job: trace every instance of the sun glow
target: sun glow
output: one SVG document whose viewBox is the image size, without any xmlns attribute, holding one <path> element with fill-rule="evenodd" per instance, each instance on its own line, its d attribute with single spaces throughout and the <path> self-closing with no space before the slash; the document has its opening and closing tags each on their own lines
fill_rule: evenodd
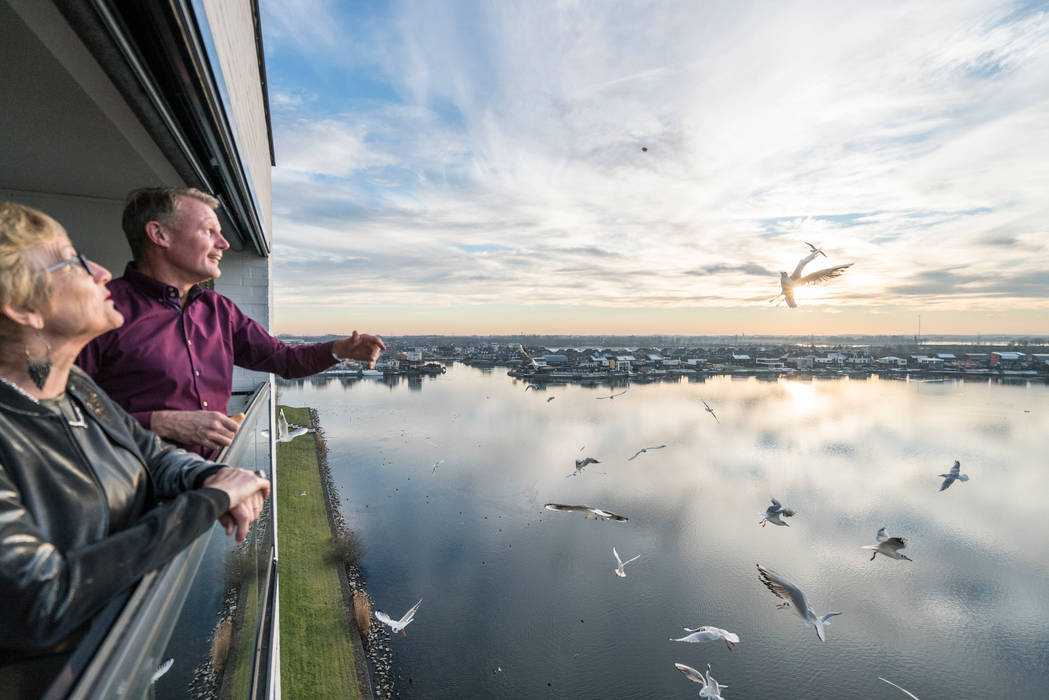
<svg viewBox="0 0 1049 700">
<path fill-rule="evenodd" d="M 786 381 L 784 386 L 792 401 L 792 409 L 797 416 L 810 414 L 818 410 L 825 402 L 817 390 L 815 384 L 811 382 L 793 381 Z"/>
</svg>

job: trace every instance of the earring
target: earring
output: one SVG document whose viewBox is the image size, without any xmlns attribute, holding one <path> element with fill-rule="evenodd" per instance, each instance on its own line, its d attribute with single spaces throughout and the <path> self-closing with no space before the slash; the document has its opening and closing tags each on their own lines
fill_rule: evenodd
<svg viewBox="0 0 1049 700">
<path fill-rule="evenodd" d="M 38 388 L 43 389 L 52 368 L 51 347 L 42 336 L 39 331 L 36 331 L 36 337 L 44 346 L 45 350 L 42 357 L 36 359 L 31 355 L 28 344 L 25 346 L 25 352 L 28 368 L 28 372 L 31 379 Z"/>
</svg>

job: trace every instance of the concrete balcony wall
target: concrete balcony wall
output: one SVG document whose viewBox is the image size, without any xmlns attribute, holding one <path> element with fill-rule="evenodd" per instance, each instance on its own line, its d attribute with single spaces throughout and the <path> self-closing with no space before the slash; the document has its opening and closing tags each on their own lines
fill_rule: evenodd
<svg viewBox="0 0 1049 700">
<path fill-rule="evenodd" d="M 223 76 L 228 97 L 233 113 L 230 117 L 236 135 L 237 145 L 249 173 L 258 203 L 263 226 L 268 240 L 272 243 L 271 187 L 269 133 L 266 117 L 266 102 L 264 98 L 252 9 L 251 0 L 202 0 Z"/>
<path fill-rule="evenodd" d="M 221 277 L 215 280 L 215 290 L 233 300 L 243 312 L 255 320 L 267 330 L 272 332 L 272 287 L 270 283 L 272 272 L 272 263 L 269 257 L 260 257 L 251 253 L 228 253 L 223 257 L 222 267 L 223 273 Z M 233 385 L 233 392 L 251 391 L 268 378 L 266 373 L 256 372 L 237 367 L 234 372 Z M 236 395 L 230 407 L 232 413 L 237 402 Z"/>
</svg>

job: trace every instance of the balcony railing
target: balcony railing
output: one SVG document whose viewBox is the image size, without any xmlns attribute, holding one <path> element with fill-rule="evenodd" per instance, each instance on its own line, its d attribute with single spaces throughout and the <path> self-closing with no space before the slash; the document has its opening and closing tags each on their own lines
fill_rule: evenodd
<svg viewBox="0 0 1049 700">
<path fill-rule="evenodd" d="M 163 567 L 145 576 L 135 588 L 119 597 L 97 617 L 94 626 L 50 689 L 47 698 L 236 698 L 279 698 L 276 615 L 276 562 L 274 504 L 271 498 L 244 543 L 238 543 L 217 524 Z M 218 461 L 273 475 L 273 402 L 272 381 L 260 386 L 248 404 L 245 418 L 233 443 L 221 453 Z"/>
</svg>

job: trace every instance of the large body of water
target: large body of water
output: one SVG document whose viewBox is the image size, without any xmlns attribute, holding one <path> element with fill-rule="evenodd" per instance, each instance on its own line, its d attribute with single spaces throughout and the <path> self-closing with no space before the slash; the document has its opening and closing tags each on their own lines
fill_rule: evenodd
<svg viewBox="0 0 1049 700">
<path fill-rule="evenodd" d="M 1049 387 L 1039 384 L 865 380 L 773 381 L 729 377 L 640 385 L 609 401 L 610 387 L 554 386 L 532 392 L 497 368 L 488 372 L 457 365 L 442 377 L 392 383 L 317 379 L 281 386 L 280 402 L 317 408 L 328 439 L 330 465 L 348 525 L 360 532 L 369 549 L 362 563 L 374 602 L 397 618 L 421 597 L 423 602 L 405 637 L 391 639 L 397 686 L 402 698 L 693 698 L 699 689 L 674 668 L 676 661 L 704 670 L 709 662 L 727 698 L 905 698 L 877 678 L 886 677 L 922 698 L 1049 697 Z M 838 610 L 823 644 L 792 610 L 776 610 L 777 599 L 758 580 L 758 563 L 777 571 L 804 589 L 818 614 Z M 701 624 L 726 628 L 742 638 L 731 652 L 722 643 L 686 644 L 668 641 Z M 906 538 L 912 562 L 868 557 L 879 527 Z M 546 502 L 588 504 L 626 515 L 622 524 L 543 510 Z M 771 496 L 797 511 L 787 528 L 757 524 Z M 940 478 L 956 458 L 972 479 L 939 493 Z M 640 554 L 623 579 L 614 575 L 613 545 L 624 558 Z M 601 460 L 569 479 L 580 454 Z M 639 448 L 667 444 L 628 462 Z M 704 411 L 702 399 L 716 409 L 720 424 Z"/>
</svg>

